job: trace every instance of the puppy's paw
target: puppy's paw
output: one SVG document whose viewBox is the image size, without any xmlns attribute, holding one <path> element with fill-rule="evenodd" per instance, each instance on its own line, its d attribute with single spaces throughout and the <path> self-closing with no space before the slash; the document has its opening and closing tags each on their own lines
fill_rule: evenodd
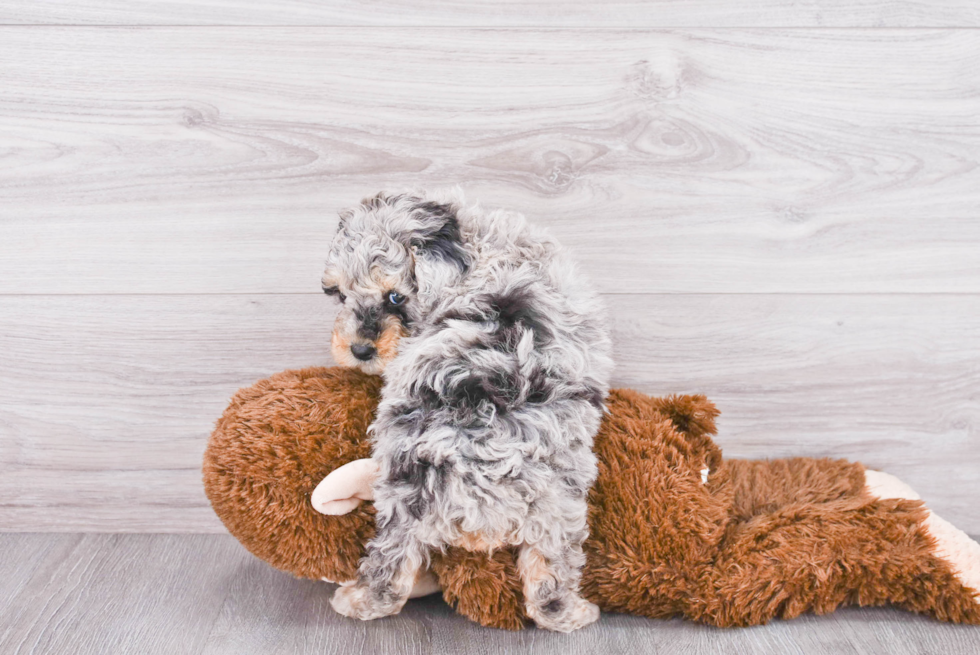
<svg viewBox="0 0 980 655">
<path fill-rule="evenodd" d="M 331 600 L 331 605 L 335 611 L 347 617 L 367 621 L 398 613 L 400 606 L 385 606 L 376 599 L 368 587 L 355 584 L 339 587 Z"/>
<path fill-rule="evenodd" d="M 568 633 L 591 624 L 599 618 L 600 610 L 596 605 L 578 596 L 569 596 L 562 599 L 555 599 L 538 608 L 528 607 L 528 613 L 535 622 L 538 627 L 554 631 Z"/>
</svg>

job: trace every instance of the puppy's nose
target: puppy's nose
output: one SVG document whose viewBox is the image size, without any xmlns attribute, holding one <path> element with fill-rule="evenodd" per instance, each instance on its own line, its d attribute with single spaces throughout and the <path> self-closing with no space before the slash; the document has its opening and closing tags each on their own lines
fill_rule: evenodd
<svg viewBox="0 0 980 655">
<path fill-rule="evenodd" d="M 353 355 L 358 359 L 362 361 L 367 361 L 373 358 L 376 354 L 376 349 L 373 345 L 367 344 L 355 344 L 350 346 L 350 349 Z"/>
</svg>

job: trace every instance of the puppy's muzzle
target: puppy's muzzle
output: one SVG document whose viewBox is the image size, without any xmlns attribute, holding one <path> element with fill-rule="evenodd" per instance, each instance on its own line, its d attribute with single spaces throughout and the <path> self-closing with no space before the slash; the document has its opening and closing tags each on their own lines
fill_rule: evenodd
<svg viewBox="0 0 980 655">
<path fill-rule="evenodd" d="M 355 358 L 361 361 L 369 361 L 375 357 L 377 353 L 377 349 L 372 344 L 352 344 L 350 347 L 351 352 Z"/>
</svg>

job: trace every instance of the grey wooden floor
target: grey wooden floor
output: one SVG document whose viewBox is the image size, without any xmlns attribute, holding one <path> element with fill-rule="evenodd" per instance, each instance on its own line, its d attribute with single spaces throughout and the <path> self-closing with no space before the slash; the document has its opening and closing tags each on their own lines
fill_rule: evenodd
<svg viewBox="0 0 980 655">
<path fill-rule="evenodd" d="M 603 615 L 598 624 L 568 636 L 532 629 L 516 633 L 481 628 L 454 614 L 437 596 L 411 601 L 399 616 L 368 623 L 355 622 L 335 614 L 328 605 L 333 586 L 293 578 L 256 560 L 228 535 L 101 535 L 0 533 L 0 653 L 13 655 L 42 654 L 229 654 L 338 655 L 399 653 L 478 654 L 528 652 L 559 655 L 637 653 L 820 655 L 874 654 L 901 655 L 976 655 L 980 650 L 980 627 L 948 625 L 890 608 L 846 609 L 824 617 L 808 616 L 749 629 L 718 630 L 679 620 L 661 621 L 623 615 Z"/>
</svg>

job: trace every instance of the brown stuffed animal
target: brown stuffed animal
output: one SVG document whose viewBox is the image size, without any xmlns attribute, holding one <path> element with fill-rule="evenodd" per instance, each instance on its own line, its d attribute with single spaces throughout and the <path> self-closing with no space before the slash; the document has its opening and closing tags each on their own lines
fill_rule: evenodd
<svg viewBox="0 0 980 655">
<path fill-rule="evenodd" d="M 725 460 L 711 439 L 718 410 L 702 396 L 649 397 L 629 390 L 613 390 L 608 399 L 609 411 L 595 440 L 600 475 L 590 494 L 588 557 L 582 580 L 582 594 L 603 610 L 655 617 L 683 616 L 717 626 L 746 626 L 810 612 L 827 613 L 844 604 L 877 605 L 891 603 L 951 622 L 980 623 L 980 545 L 926 509 L 913 491 L 894 478 L 842 460 L 795 459 L 767 461 Z M 283 372 L 238 392 L 216 426 L 204 459 L 205 490 L 222 522 L 253 554 L 296 576 L 337 581 L 353 580 L 365 545 L 373 534 L 373 508 L 369 502 L 371 476 L 370 443 L 366 433 L 380 395 L 381 379 L 343 368 L 313 368 Z M 454 549 L 433 555 L 431 571 L 446 600 L 462 614 L 486 626 L 520 629 L 526 621 L 514 551 L 502 550 L 492 553 Z M 315 510 L 310 497 L 325 475 L 347 464 L 316 491 L 341 516 L 324 515 Z"/>
</svg>

